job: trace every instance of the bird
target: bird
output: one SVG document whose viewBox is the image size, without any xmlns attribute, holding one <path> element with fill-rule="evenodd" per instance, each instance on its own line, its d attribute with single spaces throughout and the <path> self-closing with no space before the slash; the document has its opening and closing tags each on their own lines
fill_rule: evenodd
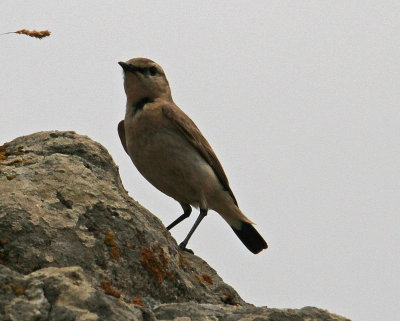
<svg viewBox="0 0 400 321">
<path fill-rule="evenodd" d="M 124 62 L 118 62 L 123 69 L 125 94 L 127 99 L 125 117 L 118 125 L 118 133 L 123 147 L 140 173 L 157 189 L 180 203 L 183 213 L 166 228 L 169 230 L 190 216 L 193 207 L 201 209 L 199 215 L 186 237 L 179 245 L 180 249 L 193 253 L 187 246 L 189 240 L 198 226 L 210 209 L 220 214 L 223 219 L 227 222 L 241 241 L 252 253 L 257 254 L 268 247 L 267 243 L 255 228 L 252 221 L 243 214 L 239 207 L 222 166 L 211 146 L 195 124 L 173 101 L 168 80 L 162 67 L 155 62 L 147 58 L 134 58 Z"/>
</svg>

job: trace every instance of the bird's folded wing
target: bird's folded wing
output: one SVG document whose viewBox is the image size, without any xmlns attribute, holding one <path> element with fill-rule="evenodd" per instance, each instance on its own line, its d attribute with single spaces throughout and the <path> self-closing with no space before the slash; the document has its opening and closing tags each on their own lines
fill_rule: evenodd
<svg viewBox="0 0 400 321">
<path fill-rule="evenodd" d="M 125 151 L 128 153 L 126 144 L 125 131 L 124 124 L 124 120 L 121 120 L 118 125 L 118 133 L 122 144 Z"/>
<path fill-rule="evenodd" d="M 182 111 L 175 105 L 164 105 L 162 108 L 163 113 L 176 127 L 184 136 L 188 141 L 200 154 L 211 167 L 226 191 L 227 191 L 233 199 L 236 205 L 238 205 L 234 195 L 231 189 L 227 178 L 222 166 L 210 145 L 204 137 L 193 121 Z"/>
</svg>

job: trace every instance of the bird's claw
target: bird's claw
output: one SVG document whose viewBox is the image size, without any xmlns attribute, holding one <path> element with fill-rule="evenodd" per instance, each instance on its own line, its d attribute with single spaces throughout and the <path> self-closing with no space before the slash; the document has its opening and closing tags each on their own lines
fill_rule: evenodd
<svg viewBox="0 0 400 321">
<path fill-rule="evenodd" d="M 195 253 L 190 249 L 186 248 L 186 245 L 182 243 L 179 245 L 179 248 L 183 251 L 193 254 Z"/>
</svg>

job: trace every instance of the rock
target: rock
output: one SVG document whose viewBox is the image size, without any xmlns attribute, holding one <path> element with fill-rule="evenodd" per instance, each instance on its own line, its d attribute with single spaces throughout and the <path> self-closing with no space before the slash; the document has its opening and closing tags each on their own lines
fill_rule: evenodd
<svg viewBox="0 0 400 321">
<path fill-rule="evenodd" d="M 0 265 L 0 320 L 183 320 L 188 317 L 194 320 L 240 320 L 244 318 L 262 320 L 347 320 L 314 308 L 304 308 L 300 310 L 284 310 L 257 308 L 243 301 L 235 290 L 224 282 L 212 268 L 199 257 L 182 251 L 160 220 L 127 195 L 120 180 L 118 169 L 105 148 L 87 137 L 71 132 L 52 131 L 38 133 L 18 138 L 0 147 Z"/>
<path fill-rule="evenodd" d="M 238 307 L 226 305 L 222 305 L 194 303 L 175 303 L 171 304 L 163 304 L 155 308 L 153 312 L 158 320 L 172 320 L 176 321 L 193 320 L 213 320 L 234 321 L 241 320 L 264 321 L 350 321 L 345 318 L 314 307 L 305 307 L 301 309 L 273 309 L 265 307 L 243 306 Z"/>
<path fill-rule="evenodd" d="M 44 268 L 24 276 L 5 267 L 0 267 L 0 280 L 4 292 L 0 294 L 1 320 L 44 320 L 64 321 L 69 320 L 84 320 L 88 321 L 103 320 L 143 320 L 143 314 L 141 309 L 132 304 L 127 303 L 107 294 L 103 291 L 94 288 L 88 281 L 80 267 L 70 267 L 58 268 L 54 267 Z"/>
</svg>

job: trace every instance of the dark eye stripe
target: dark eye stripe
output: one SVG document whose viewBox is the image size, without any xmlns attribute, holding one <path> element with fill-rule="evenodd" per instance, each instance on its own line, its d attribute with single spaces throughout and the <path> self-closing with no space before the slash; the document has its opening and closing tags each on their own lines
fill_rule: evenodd
<svg viewBox="0 0 400 321">
<path fill-rule="evenodd" d="M 137 67 L 138 72 L 142 73 L 143 75 L 146 71 L 146 68 Z"/>
</svg>

